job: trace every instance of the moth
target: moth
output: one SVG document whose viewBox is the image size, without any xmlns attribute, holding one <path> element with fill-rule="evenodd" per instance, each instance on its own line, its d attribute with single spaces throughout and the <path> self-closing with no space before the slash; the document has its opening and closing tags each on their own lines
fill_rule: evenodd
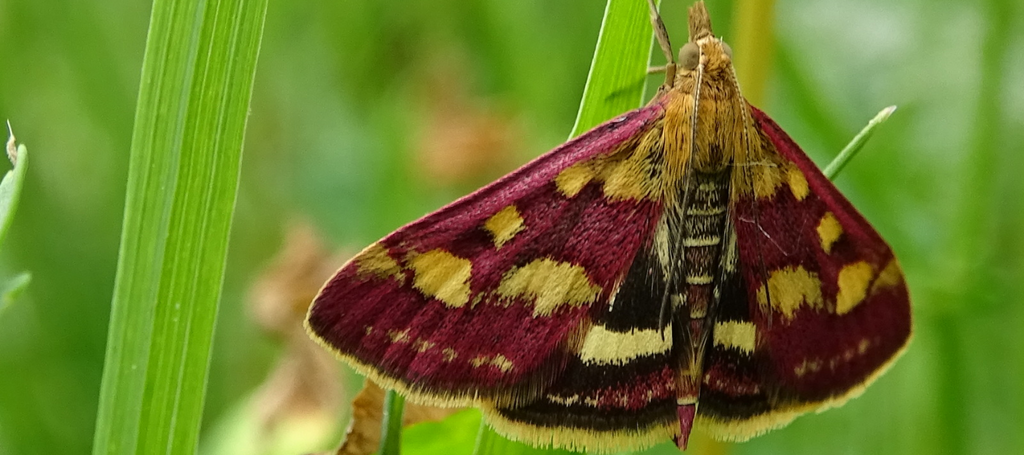
<svg viewBox="0 0 1024 455">
<path fill-rule="evenodd" d="M 732 67 L 731 48 L 713 35 L 708 11 L 700 1 L 689 10 L 689 39 L 675 59 L 654 4 L 650 2 L 656 35 L 669 60 L 665 82 L 647 105 L 606 122 L 486 186 L 386 236 L 354 257 L 324 286 L 308 312 L 307 326 L 312 336 L 366 376 L 423 404 L 480 407 L 488 423 L 500 434 L 535 445 L 601 452 L 636 449 L 671 439 L 683 450 L 694 425 L 718 439 L 740 441 L 787 424 L 802 413 L 838 406 L 873 382 L 905 349 L 912 329 L 909 296 L 903 273 L 889 246 L 777 124 L 743 98 Z"/>
</svg>

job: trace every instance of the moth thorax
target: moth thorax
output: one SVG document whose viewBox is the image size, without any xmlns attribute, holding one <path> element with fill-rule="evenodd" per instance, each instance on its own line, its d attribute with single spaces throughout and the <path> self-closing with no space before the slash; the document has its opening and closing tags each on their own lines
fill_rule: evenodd
<svg viewBox="0 0 1024 455">
<path fill-rule="evenodd" d="M 741 111 L 742 100 L 739 96 L 736 88 L 725 85 L 715 85 L 716 90 L 704 90 L 697 107 L 696 125 L 693 131 L 693 142 L 690 166 L 696 171 L 712 174 L 717 174 L 731 165 L 736 157 L 736 151 L 743 148 L 744 115 Z"/>
<path fill-rule="evenodd" d="M 717 141 L 696 148 L 691 159 L 690 165 L 695 172 L 706 174 L 718 174 L 727 168 L 731 163 L 731 156 L 726 156 L 724 147 L 720 146 Z"/>
</svg>

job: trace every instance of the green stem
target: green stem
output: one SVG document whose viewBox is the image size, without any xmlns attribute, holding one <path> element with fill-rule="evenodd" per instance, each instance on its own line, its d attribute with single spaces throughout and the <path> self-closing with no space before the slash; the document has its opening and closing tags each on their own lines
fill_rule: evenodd
<svg viewBox="0 0 1024 455">
<path fill-rule="evenodd" d="M 400 451 L 400 440 L 403 420 L 404 398 L 392 390 L 387 390 L 383 405 L 383 414 L 381 439 L 378 453 L 381 455 L 399 455 Z"/>
</svg>

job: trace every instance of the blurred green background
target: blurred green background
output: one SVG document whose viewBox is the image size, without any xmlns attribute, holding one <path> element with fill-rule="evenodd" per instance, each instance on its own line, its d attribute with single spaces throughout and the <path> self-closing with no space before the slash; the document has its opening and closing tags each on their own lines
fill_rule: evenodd
<svg viewBox="0 0 1024 455">
<path fill-rule="evenodd" d="M 693 453 L 1021 453 L 1024 443 L 1024 119 L 1024 1 L 984 1 L 778 0 L 769 23 L 775 34 L 762 107 L 822 166 L 880 109 L 893 103 L 900 107 L 838 179 L 837 184 L 893 246 L 907 274 L 913 298 L 916 334 L 908 353 L 862 397 L 837 410 L 797 419 L 791 426 L 743 444 L 719 445 L 697 438 Z M 564 141 L 573 124 L 605 5 L 597 0 L 422 0 L 399 2 L 349 1 L 271 2 L 257 75 L 207 398 L 205 432 L 232 453 L 231 427 L 244 426 L 246 405 L 286 349 L 254 323 L 249 308 L 250 288 L 281 247 L 290 223 L 309 221 L 332 248 L 354 250 Z M 147 2 L 120 0 L 93 1 L 0 0 L 0 112 L 34 156 L 12 234 L 0 256 L 0 279 L 28 269 L 34 277 L 26 293 L 0 316 L 0 454 L 87 453 L 91 447 L 122 214 L 132 121 L 149 12 Z M 748 3 L 708 1 L 717 34 L 730 41 L 733 20 Z M 677 46 L 685 40 L 685 0 L 664 0 L 663 14 Z"/>
</svg>

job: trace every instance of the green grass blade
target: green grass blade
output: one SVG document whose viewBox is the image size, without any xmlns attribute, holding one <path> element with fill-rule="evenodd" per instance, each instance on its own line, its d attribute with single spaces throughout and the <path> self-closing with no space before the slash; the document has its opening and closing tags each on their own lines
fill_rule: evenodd
<svg viewBox="0 0 1024 455">
<path fill-rule="evenodd" d="M 824 175 L 831 180 L 834 180 L 839 173 L 852 158 L 863 146 L 871 136 L 876 128 L 882 123 L 887 120 L 896 109 L 896 106 L 890 106 L 885 108 L 874 117 L 868 123 L 841 151 L 823 171 Z"/>
<path fill-rule="evenodd" d="M 601 29 L 577 118 L 570 137 L 574 137 L 603 122 L 642 105 L 653 39 L 648 5 L 646 1 L 628 0 L 608 0 Z"/>
<path fill-rule="evenodd" d="M 228 236 L 237 187 L 242 142 L 267 4 L 266 0 L 212 0 L 201 2 L 182 0 L 157 0 L 153 4 L 133 133 L 124 219 L 93 449 L 93 454 L 148 453 L 193 453 L 201 421 L 212 335 L 223 276 Z"/>
</svg>

